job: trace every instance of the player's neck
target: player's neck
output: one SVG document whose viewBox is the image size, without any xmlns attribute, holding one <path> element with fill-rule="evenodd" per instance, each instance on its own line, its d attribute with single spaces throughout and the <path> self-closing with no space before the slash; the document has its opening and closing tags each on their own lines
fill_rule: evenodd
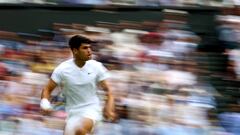
<svg viewBox="0 0 240 135">
<path fill-rule="evenodd" d="M 85 65 L 86 61 L 82 61 L 75 58 L 74 61 L 74 62 L 77 66 L 81 68 Z"/>
</svg>

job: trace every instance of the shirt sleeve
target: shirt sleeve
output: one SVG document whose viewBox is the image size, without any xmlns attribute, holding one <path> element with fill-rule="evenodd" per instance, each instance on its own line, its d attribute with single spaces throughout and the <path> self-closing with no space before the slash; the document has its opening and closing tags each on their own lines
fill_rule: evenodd
<svg viewBox="0 0 240 135">
<path fill-rule="evenodd" d="M 62 80 L 61 70 L 59 66 L 56 68 L 55 68 L 51 76 L 51 78 L 55 83 L 60 84 Z"/>
<path fill-rule="evenodd" d="M 100 63 L 98 69 L 99 71 L 97 77 L 97 82 L 101 82 L 100 81 L 108 79 L 110 76 L 110 74 L 107 68 L 105 67 L 104 66 L 102 63 Z"/>
</svg>

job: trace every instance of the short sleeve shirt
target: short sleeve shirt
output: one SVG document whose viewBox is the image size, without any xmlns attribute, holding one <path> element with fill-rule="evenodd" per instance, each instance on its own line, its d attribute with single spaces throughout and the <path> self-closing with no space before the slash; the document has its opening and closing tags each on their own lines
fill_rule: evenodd
<svg viewBox="0 0 240 135">
<path fill-rule="evenodd" d="M 51 76 L 51 79 L 57 84 L 62 86 L 63 92 L 66 98 L 66 110 L 68 111 L 69 109 L 80 108 L 87 105 L 94 104 L 99 104 L 99 99 L 96 93 L 97 91 L 97 83 L 110 77 L 110 75 L 108 71 L 103 65 L 103 64 L 99 62 L 94 60 L 90 60 L 86 62 L 84 66 L 81 68 L 79 67 L 75 64 L 73 58 L 62 63 L 58 66 L 56 67 Z"/>
</svg>

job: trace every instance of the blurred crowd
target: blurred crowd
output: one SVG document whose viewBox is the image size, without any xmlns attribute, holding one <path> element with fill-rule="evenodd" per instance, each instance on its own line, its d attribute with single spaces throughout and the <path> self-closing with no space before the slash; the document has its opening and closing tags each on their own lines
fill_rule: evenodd
<svg viewBox="0 0 240 135">
<path fill-rule="evenodd" d="M 110 71 L 112 75 L 110 82 L 114 94 L 116 98 L 116 110 L 118 117 L 115 122 L 103 121 L 97 125 L 94 135 L 214 135 L 240 135 L 240 109 L 239 102 L 240 92 L 239 88 L 240 73 L 239 28 L 240 20 L 238 16 L 216 16 L 216 20 L 219 24 L 216 28 L 219 34 L 218 38 L 225 47 L 224 52 L 204 52 L 199 50 L 199 45 L 202 41 L 202 38 L 192 31 L 187 22 L 188 13 L 172 10 L 165 13 L 164 19 L 160 22 L 138 22 L 122 21 L 118 23 L 98 22 L 93 26 L 81 24 L 70 24 L 54 23 L 51 30 L 45 29 L 40 29 L 38 35 L 0 31 L 0 134 L 3 135 L 62 135 L 66 116 L 64 109 L 64 98 L 61 92 L 61 88 L 57 88 L 52 95 L 52 101 L 55 110 L 50 116 L 45 116 L 41 115 L 39 108 L 41 90 L 51 74 L 53 70 L 59 63 L 72 57 L 71 52 L 67 44 L 69 38 L 74 35 L 80 34 L 88 37 L 97 42 L 92 45 L 94 53 L 94 59 L 102 62 Z M 213 64 L 217 61 L 222 61 L 216 56 L 227 55 L 228 59 L 225 72 L 213 72 L 219 69 L 218 65 Z M 99 90 L 98 94 L 102 101 L 105 99 L 103 91 Z"/>
<path fill-rule="evenodd" d="M 28 3 L 37 4 L 51 4 L 56 5 L 61 4 L 59 5 L 78 4 L 99 5 L 126 5 L 145 6 L 160 6 L 164 5 L 169 6 L 205 6 L 224 7 L 235 6 L 239 6 L 240 3 L 239 0 L 0 0 L 0 3 L 10 3 L 8 4 L 15 3 L 21 3 L 30 4 Z"/>
</svg>

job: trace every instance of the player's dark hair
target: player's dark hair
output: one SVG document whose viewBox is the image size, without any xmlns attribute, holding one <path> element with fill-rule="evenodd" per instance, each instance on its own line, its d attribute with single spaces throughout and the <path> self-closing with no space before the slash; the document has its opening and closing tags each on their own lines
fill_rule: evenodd
<svg viewBox="0 0 240 135">
<path fill-rule="evenodd" d="M 78 35 L 76 35 L 70 38 L 68 43 L 70 48 L 71 48 L 72 51 L 74 48 L 78 49 L 83 43 L 90 44 L 95 42 L 85 37 Z"/>
</svg>

